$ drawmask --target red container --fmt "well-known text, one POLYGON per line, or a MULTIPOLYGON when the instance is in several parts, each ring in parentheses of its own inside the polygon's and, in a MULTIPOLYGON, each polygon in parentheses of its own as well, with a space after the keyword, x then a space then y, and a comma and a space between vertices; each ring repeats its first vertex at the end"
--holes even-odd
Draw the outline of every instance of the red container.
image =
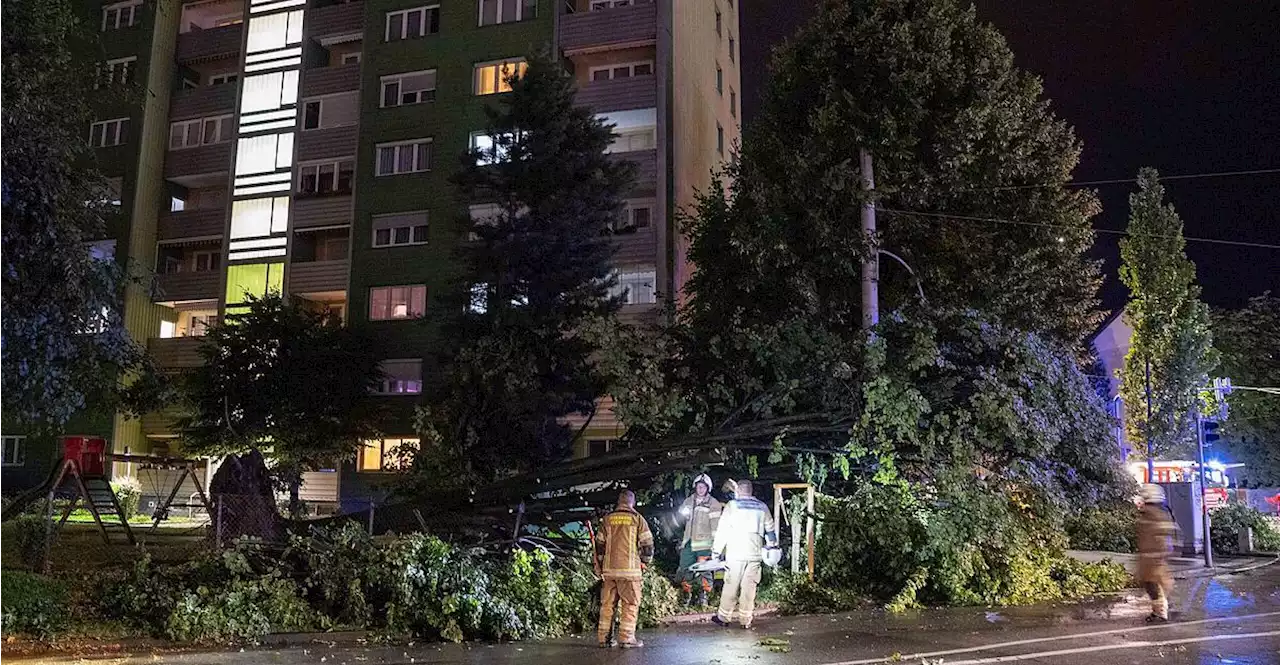
POLYGON ((75 461, 79 467, 82 474, 89 476, 105 476, 105 460, 106 440, 102 438, 83 436, 63 436, 64 459, 75 461))

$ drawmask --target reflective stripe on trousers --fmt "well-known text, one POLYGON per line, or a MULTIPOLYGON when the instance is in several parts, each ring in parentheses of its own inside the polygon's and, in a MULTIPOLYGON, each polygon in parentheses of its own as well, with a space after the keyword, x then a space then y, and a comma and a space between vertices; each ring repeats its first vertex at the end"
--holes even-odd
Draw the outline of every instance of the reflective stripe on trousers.
POLYGON ((757 587, 761 579, 762 563, 758 561, 728 561, 718 614, 720 619, 727 622, 738 620, 744 626, 750 626, 754 612, 757 587))

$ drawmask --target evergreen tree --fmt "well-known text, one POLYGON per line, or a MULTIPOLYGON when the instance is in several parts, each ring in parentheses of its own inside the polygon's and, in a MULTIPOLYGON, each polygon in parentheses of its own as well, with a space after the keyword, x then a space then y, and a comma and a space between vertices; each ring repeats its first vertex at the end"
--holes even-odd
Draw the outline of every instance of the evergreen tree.
MULTIPOLYGON (((1230 378, 1234 384, 1259 388, 1280 388, 1280 298, 1265 293, 1250 300, 1248 305, 1243 309, 1215 311, 1213 315, 1213 336, 1215 348, 1221 353, 1221 363, 1216 375, 1230 378)), ((1224 461, 1245 463, 1242 477, 1252 484, 1258 483, 1268 486, 1280 486, 1280 394, 1250 390, 1236 390, 1226 398, 1230 407, 1228 419, 1223 423, 1224 461)))
POLYGON ((487 111, 489 144, 468 152, 454 180, 466 204, 494 204, 494 214, 469 225, 474 242, 465 243, 461 256, 462 282, 458 290, 470 296, 447 325, 456 344, 446 350, 446 377, 434 402, 432 423, 442 444, 475 473, 486 476, 565 457, 573 435, 562 421, 569 414, 589 414, 607 386, 591 359, 598 346, 583 332, 588 322, 614 315, 622 301, 610 295, 615 247, 608 234, 631 185, 633 166, 606 156, 613 132, 587 109, 574 105, 572 77, 548 55, 532 57, 523 75, 508 78, 511 90, 487 111))
POLYGON ((1125 313, 1134 331, 1122 371, 1120 392, 1125 404, 1127 438, 1140 449, 1149 436, 1154 455, 1185 454, 1194 439, 1193 410, 1217 360, 1213 350, 1208 307, 1199 300, 1200 289, 1195 280, 1195 265, 1185 256, 1182 221, 1172 206, 1165 202, 1165 192, 1154 169, 1144 168, 1138 173, 1138 191, 1130 196, 1130 216, 1126 238, 1121 241, 1121 280, 1131 292, 1125 313), (1151 416, 1147 417, 1147 369, 1149 364, 1151 416))

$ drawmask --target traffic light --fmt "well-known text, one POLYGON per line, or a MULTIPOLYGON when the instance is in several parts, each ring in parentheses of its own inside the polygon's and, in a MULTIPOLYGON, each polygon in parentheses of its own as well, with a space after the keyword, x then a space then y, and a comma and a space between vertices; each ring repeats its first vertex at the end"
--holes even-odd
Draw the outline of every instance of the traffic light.
POLYGON ((1219 421, 1209 420, 1202 421, 1203 437, 1203 443, 1206 447, 1212 445, 1221 439, 1219 431, 1220 425, 1219 421))

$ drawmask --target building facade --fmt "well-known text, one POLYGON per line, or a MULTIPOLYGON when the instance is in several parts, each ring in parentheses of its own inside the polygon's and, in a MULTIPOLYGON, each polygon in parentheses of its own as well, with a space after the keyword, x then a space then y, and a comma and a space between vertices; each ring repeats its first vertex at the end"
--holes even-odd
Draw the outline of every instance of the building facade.
MULTIPOLYGON (((739 0, 370 0, 337 3, 320 0, 128 0, 87 6, 102 34, 102 85, 134 84, 143 92, 127 104, 101 105, 90 132, 103 172, 117 184, 124 223, 112 229, 116 257, 155 273, 155 290, 131 286, 124 305, 127 326, 167 371, 180 372, 197 365, 199 338, 210 324, 244 309, 245 295, 277 290, 339 313, 349 325, 366 327, 385 343, 387 379, 380 392, 391 408, 387 440, 370 442, 349 468, 310 474, 303 497, 319 503, 376 496, 395 465, 397 446, 416 444, 409 418, 423 386, 423 360, 434 332, 420 321, 443 284, 467 215, 484 216, 484 206, 462 207, 449 180, 465 150, 485 140, 485 109, 505 91, 504 75, 519 70, 530 54, 545 50, 558 56, 577 82, 577 101, 615 126, 614 158, 636 162, 638 175, 619 224, 617 271, 628 298, 622 316, 636 322, 659 316, 661 300, 678 297, 690 271, 675 212, 691 204, 739 139, 739 0)), ((117 451, 181 453, 170 412, 98 425, 117 451)), ((607 400, 580 446, 580 454, 608 449, 621 432, 607 400)))

